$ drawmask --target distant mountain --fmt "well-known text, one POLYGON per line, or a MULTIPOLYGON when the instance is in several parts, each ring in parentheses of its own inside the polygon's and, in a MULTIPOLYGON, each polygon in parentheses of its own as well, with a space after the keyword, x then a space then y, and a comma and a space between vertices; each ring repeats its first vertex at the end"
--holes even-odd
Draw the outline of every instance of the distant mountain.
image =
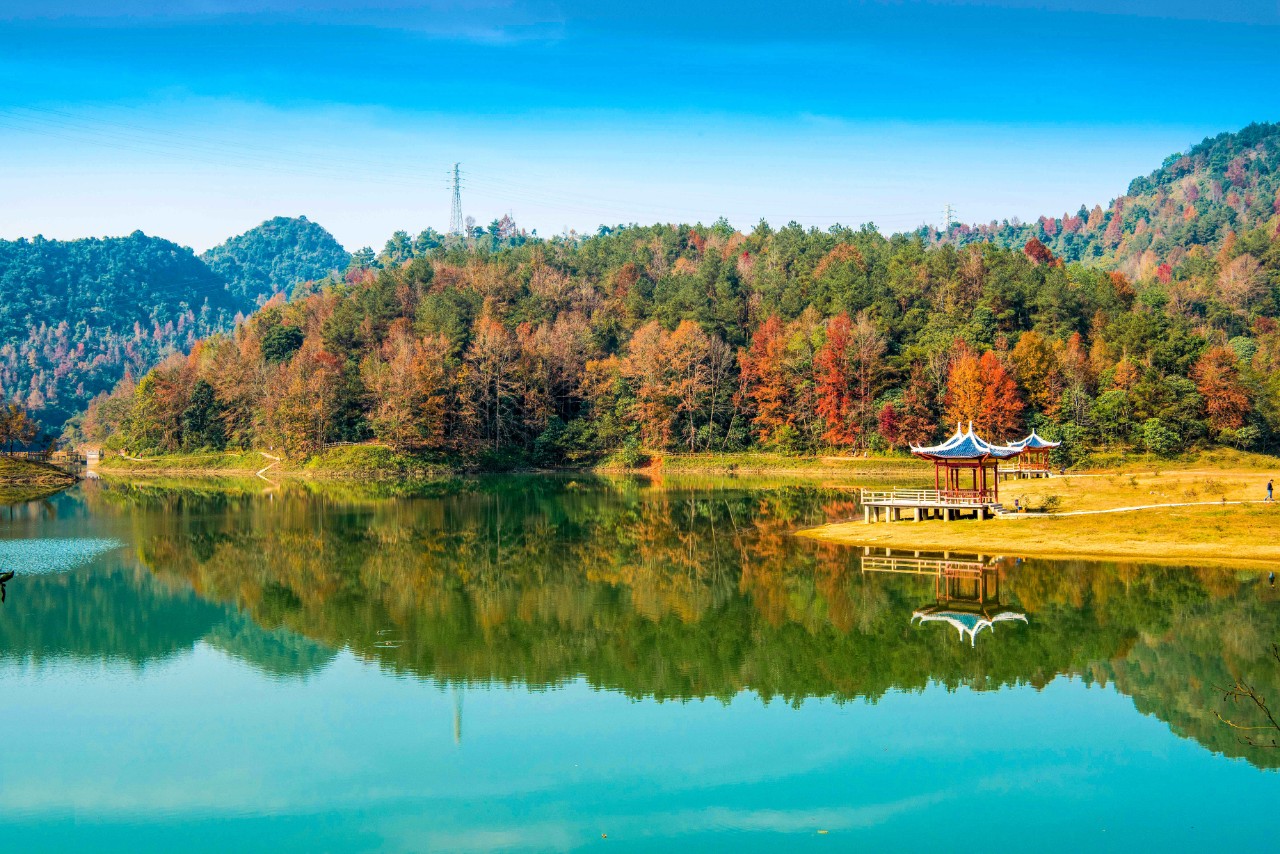
POLYGON ((1082 261, 1124 271, 1135 279, 1152 278, 1162 264, 1169 264, 1168 276, 1198 246, 1215 253, 1231 233, 1237 235, 1271 224, 1280 212, 1280 123, 1254 123, 1237 132, 1220 134, 1166 158, 1160 168, 1131 182, 1127 192, 1104 208, 1100 205, 1057 216, 1044 216, 1029 224, 1012 221, 982 225, 955 225, 945 235, 926 228, 920 233, 933 240, 963 244, 986 241, 1019 249, 1034 237, 1065 261, 1082 261))
POLYGON ((21 400, 46 426, 55 428, 86 405, 95 394, 111 388, 129 370, 139 376, 170 352, 187 349, 199 338, 229 326, 236 314, 253 306, 231 292, 223 278, 209 269, 191 250, 137 231, 127 237, 63 241, 40 238, 0 241, 0 398, 21 400))
POLYGON ((345 270, 350 261, 350 255, 327 230, 303 217, 276 217, 203 253, 200 257, 213 270, 226 280, 233 295, 249 303, 260 305, 277 293, 288 293, 295 284, 324 278, 333 272, 345 270))

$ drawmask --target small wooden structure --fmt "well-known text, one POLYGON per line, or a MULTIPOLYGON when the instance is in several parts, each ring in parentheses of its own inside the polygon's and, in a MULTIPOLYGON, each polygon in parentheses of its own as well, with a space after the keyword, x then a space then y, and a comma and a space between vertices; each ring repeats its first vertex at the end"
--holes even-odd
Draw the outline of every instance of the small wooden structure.
POLYGON ((1009 447, 1016 449, 1018 453, 1011 466, 1000 472, 1000 476, 1007 478, 1028 478, 1049 477, 1051 473, 1050 452, 1060 446, 1062 442, 1054 442, 1041 438, 1034 429, 1029 436, 1015 442, 1010 443, 1009 447))
POLYGON ((984 519, 1001 509, 999 502, 999 461, 1016 457, 1021 451, 1011 447, 993 445, 975 435, 971 421, 966 431, 958 424, 955 435, 942 444, 928 447, 911 447, 911 454, 935 462, 935 486, 934 490, 904 489, 880 490, 862 489, 861 496, 865 522, 878 521, 881 509, 885 511, 885 521, 900 520, 903 508, 911 509, 914 521, 939 516, 948 522, 962 512, 972 511, 975 518, 984 519))

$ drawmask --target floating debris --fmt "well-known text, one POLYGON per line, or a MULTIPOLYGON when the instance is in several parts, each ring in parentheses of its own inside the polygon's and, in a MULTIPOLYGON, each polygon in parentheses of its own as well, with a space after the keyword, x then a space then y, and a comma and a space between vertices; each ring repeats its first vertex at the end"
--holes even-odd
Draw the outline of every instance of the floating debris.
POLYGON ((17 570, 22 574, 48 574, 69 571, 123 545, 119 540, 108 538, 46 538, 42 539, 0 540, 0 567, 17 570))

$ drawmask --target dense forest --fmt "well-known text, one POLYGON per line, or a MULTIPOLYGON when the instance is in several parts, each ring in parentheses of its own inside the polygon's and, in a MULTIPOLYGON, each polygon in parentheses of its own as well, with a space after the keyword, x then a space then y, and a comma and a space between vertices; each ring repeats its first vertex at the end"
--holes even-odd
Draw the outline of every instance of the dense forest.
MULTIPOLYGON (((1062 259, 1035 236, 1016 249, 988 242, 932 245, 922 234, 884 237, 871 226, 819 230, 761 224, 745 235, 722 221, 709 226, 620 226, 583 239, 534 240, 493 229, 464 241, 394 240, 380 256, 358 255, 344 277, 321 281, 267 305, 232 333, 213 336, 96 402, 83 424, 86 436, 141 450, 273 446, 302 457, 336 441, 380 440, 397 448, 494 464, 554 464, 644 451, 888 449, 938 438, 941 424, 969 420, 996 440, 1008 440, 1030 427, 1067 442, 1061 464, 1097 445, 1130 445, 1162 455, 1213 442, 1244 448, 1272 448, 1280 432, 1279 245, 1276 214, 1249 230, 1226 232, 1216 247, 1197 243, 1174 247, 1134 275, 1062 259)), ((1252 147, 1246 175, 1270 175, 1279 128, 1252 147)), ((1236 175, 1239 158, 1208 158, 1197 148, 1191 162, 1236 175)), ((1178 170, 1165 170, 1160 187, 1186 182, 1178 170)), ((1206 146, 1235 150, 1220 138, 1206 146)))
POLYGON ((1280 125, 1257 125, 1204 141, 1134 184, 1106 210, 1073 221, 883 236, 871 225, 823 230, 759 225, 746 234, 727 224, 603 227, 592 237, 531 238, 507 218, 458 238, 396 233, 381 253, 359 251, 343 274, 319 279, 272 300, 232 331, 208 336, 141 378, 100 396, 77 429, 90 439, 146 451, 271 446, 303 457, 337 441, 380 441, 404 450, 495 465, 586 461, 616 452, 633 461, 646 451, 888 449, 938 438, 941 424, 968 420, 998 441, 1032 428, 1067 441, 1059 464, 1099 445, 1131 446, 1163 455, 1211 443, 1268 450, 1280 436, 1280 331, 1277 169, 1280 164, 1280 125))
POLYGON ((137 232, 125 238, 89 239, 66 242, 39 238, 0 242, 0 387, 4 396, 25 406, 35 417, 54 427, 79 410, 95 395, 114 386, 128 371, 139 375, 169 353, 189 349, 196 340, 230 324, 241 307, 227 290, 224 282, 188 250, 170 242, 137 232))
POLYGON ((1237 234, 1266 226, 1280 209, 1280 124, 1253 124, 1236 133, 1224 133, 1168 157, 1159 170, 1131 182, 1127 193, 1113 200, 1106 210, 1100 205, 1057 216, 1043 216, 1031 224, 1014 221, 976 225, 956 224, 944 230, 920 229, 921 237, 931 242, 948 242, 958 245, 989 241, 1018 249, 1034 238, 1059 258, 1105 265, 1137 280, 1159 276, 1168 283, 1195 246, 1217 248, 1233 233, 1237 234))
POLYGON ((127 237, 62 241, 41 238, 0 241, 0 398, 21 405, 49 429, 57 430, 67 418, 82 411, 95 395, 113 388, 125 375, 140 376, 169 354, 189 351, 196 341, 216 331, 232 329, 235 321, 272 295, 347 266, 349 257, 324 230, 306 221, 277 218, 208 252, 203 261, 185 247, 137 232, 127 237))

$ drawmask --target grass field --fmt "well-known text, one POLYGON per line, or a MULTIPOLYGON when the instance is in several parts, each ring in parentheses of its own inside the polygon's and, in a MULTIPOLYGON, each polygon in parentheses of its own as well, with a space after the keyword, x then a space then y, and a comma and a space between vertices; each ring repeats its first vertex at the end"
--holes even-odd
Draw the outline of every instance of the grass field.
POLYGON ((97 467, 102 473, 121 476, 214 477, 230 476, 251 477, 263 469, 265 478, 403 480, 429 479, 450 475, 451 467, 412 455, 400 453, 385 447, 356 445, 332 448, 301 463, 285 459, 278 453, 257 451, 159 455, 142 459, 105 457, 97 467))
POLYGON ((12 505, 38 499, 57 492, 76 482, 76 477, 50 464, 16 459, 0 456, 0 505, 12 505))
POLYGON ((920 460, 905 455, 880 457, 796 456, 758 452, 742 453, 671 454, 651 455, 649 464, 637 471, 655 473, 748 474, 807 475, 878 479, 892 476, 923 485, 926 479, 932 479, 932 466, 920 460))
POLYGON ((1016 499, 1034 512, 982 521, 866 523, 860 520, 803 531, 802 535, 830 542, 889 548, 962 551, 1048 557, 1130 558, 1157 561, 1254 565, 1280 562, 1280 507, 1261 503, 1271 472, 1280 478, 1280 459, 1258 455, 1220 454, 1191 461, 1182 469, 1167 465, 1141 465, 1041 480, 1011 481, 1001 485, 1001 501, 1008 509, 1016 499))

